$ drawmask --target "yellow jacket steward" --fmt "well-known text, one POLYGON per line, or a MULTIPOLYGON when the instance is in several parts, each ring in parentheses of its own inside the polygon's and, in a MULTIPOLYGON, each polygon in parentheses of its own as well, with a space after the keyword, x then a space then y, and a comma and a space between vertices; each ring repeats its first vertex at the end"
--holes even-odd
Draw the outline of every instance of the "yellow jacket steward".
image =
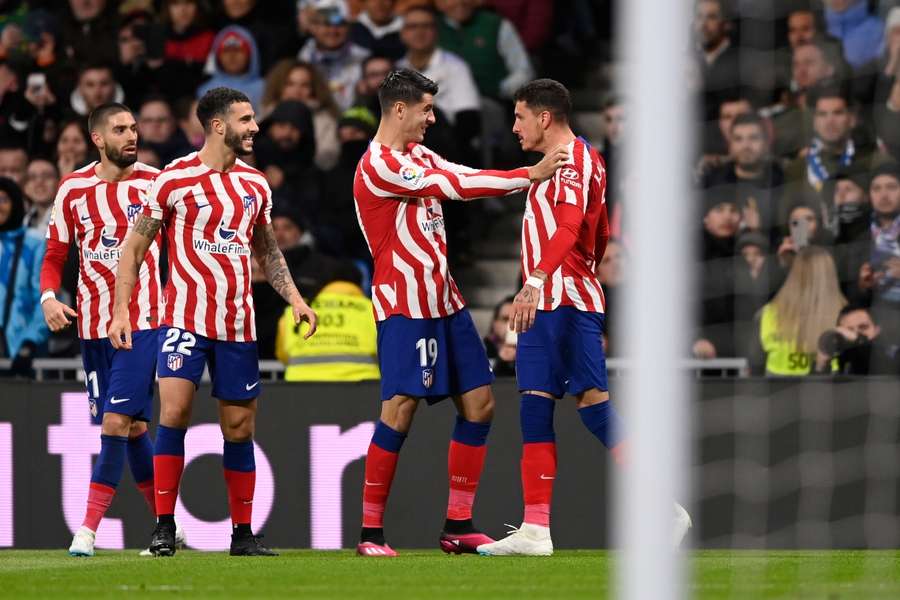
POLYGON ((285 376, 286 381, 355 381, 380 379, 377 357, 376 329, 371 302, 357 285, 342 280, 326 285, 309 305, 318 315, 318 329, 310 339, 302 339, 309 327, 307 323, 302 323, 300 327, 295 326, 291 306, 287 307, 279 322, 276 340, 276 356, 287 366, 285 376))
POLYGON ((816 353, 805 353, 798 350, 793 342, 785 341, 780 333, 775 312, 771 304, 767 304, 763 308, 760 321, 760 340, 762 347, 766 354, 766 373, 772 375, 789 376, 808 375, 815 364, 816 353))

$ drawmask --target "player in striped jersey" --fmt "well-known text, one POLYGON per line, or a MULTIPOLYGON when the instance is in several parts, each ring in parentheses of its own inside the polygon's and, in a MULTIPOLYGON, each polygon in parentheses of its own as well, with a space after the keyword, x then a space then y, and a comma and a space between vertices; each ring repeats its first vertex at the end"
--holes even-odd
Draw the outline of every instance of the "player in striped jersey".
MULTIPOLYGON (((586 141, 575 136, 570 127, 571 102, 567 88, 552 79, 536 79, 516 92, 514 131, 525 151, 547 152, 563 143, 569 150, 570 161, 557 171, 552 179, 529 187, 522 231, 522 262, 524 286, 514 299, 510 328, 519 334, 516 359, 517 384, 521 394, 520 421, 523 437, 521 472, 525 508, 522 526, 504 539, 477 547, 477 552, 487 555, 550 555, 554 551, 549 529, 552 491, 557 469, 553 415, 556 401, 568 393, 576 398, 578 411, 584 424, 612 453, 617 462, 622 463, 622 435, 619 417, 610 403, 602 338, 604 322, 604 298, 593 268, 602 259, 609 236, 606 202, 606 174, 602 159, 586 141)), ((686 511, 676 503, 676 544, 691 525, 686 511)))
POLYGON ((114 495, 121 476, 126 455, 136 484, 154 511, 152 445, 146 428, 152 414, 153 383, 156 363, 155 346, 161 290, 158 268, 159 252, 158 238, 153 239, 141 261, 139 283, 127 301, 130 306, 128 317, 134 332, 134 352, 115 352, 105 335, 112 311, 115 272, 125 237, 142 207, 143 195, 158 170, 137 162, 137 127, 131 111, 123 104, 111 103, 98 106, 89 117, 90 135, 100 154, 100 162, 93 162, 67 176, 59 185, 47 234, 47 251, 41 272, 42 308, 50 330, 59 331, 71 324, 70 317, 77 318, 92 422, 101 425, 101 449, 92 473, 84 522, 75 535, 69 553, 76 556, 93 556, 95 532, 114 495), (54 292, 60 285, 63 269, 71 243, 76 245, 80 259, 76 311, 57 300, 54 292))
POLYGON ((297 291, 276 241, 271 222, 271 192, 263 174, 238 159, 251 153, 258 128, 250 101, 244 93, 225 87, 211 89, 198 102, 197 115, 207 135, 202 149, 172 162, 158 175, 147 194, 147 203, 125 245, 117 276, 115 314, 108 333, 114 347, 130 347, 132 339, 127 302, 138 275, 138 264, 162 226, 166 226, 170 273, 165 292, 165 309, 158 337, 158 369, 161 409, 154 459, 158 524, 150 542, 150 551, 159 556, 171 556, 175 551, 174 510, 184 464, 184 439, 190 420, 193 398, 205 366, 209 368, 213 396, 219 399, 220 422, 224 438, 223 465, 233 526, 230 555, 275 556, 250 530, 255 483, 255 470, 253 434, 260 384, 251 282, 251 247, 272 286, 292 305, 295 322, 310 321, 307 338, 315 332, 316 317, 297 291))
POLYGON ((358 165, 353 184, 358 219, 375 263, 372 292, 378 335, 378 353, 382 377, 382 411, 367 453, 363 499, 363 526, 357 552, 364 556, 397 556, 384 540, 383 516, 398 457, 420 398, 431 404, 451 396, 458 412, 448 456, 450 494, 445 522, 439 544, 445 552, 474 552, 478 545, 492 540, 472 527, 472 505, 486 454, 485 444, 493 412, 492 377, 485 350, 447 266, 446 239, 440 201, 505 195, 551 176, 567 156, 564 148, 550 153, 536 166, 508 171, 481 171, 450 163, 420 144, 427 128, 434 123, 433 100, 438 85, 415 71, 400 69, 388 74, 378 92, 383 114, 377 134, 358 165))

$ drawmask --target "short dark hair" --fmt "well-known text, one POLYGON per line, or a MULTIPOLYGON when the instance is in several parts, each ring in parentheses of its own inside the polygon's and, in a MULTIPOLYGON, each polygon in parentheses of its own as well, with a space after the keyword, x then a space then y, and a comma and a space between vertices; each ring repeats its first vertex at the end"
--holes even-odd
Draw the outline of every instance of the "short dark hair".
POLYGON ((731 129, 732 133, 736 127, 746 125, 754 125, 760 128, 764 137, 768 138, 768 133, 762 119, 755 113, 744 113, 735 117, 732 122, 731 129))
POLYGON ((242 92, 233 88, 223 87, 217 87, 209 90, 200 98, 197 108, 197 116, 204 130, 208 132, 213 118, 224 116, 228 111, 232 104, 240 102, 245 102, 250 103, 248 96, 242 92))
POLYGON ((133 113, 128 106, 118 102, 108 102, 101 105, 92 110, 88 118, 88 131, 92 132, 105 125, 110 116, 123 112, 133 113))
POLYGON ((396 102, 411 104, 421 101, 424 94, 437 95, 439 88, 435 82, 416 71, 410 69, 400 68, 391 70, 379 87, 378 92, 379 103, 383 114, 387 114, 396 102))
POLYGON ((610 108, 617 106, 620 106, 624 104, 624 98, 620 94, 612 92, 605 95, 602 99, 599 107, 601 111, 605 111, 610 108))
POLYGON ((847 303, 839 312, 836 322, 839 324, 843 317, 853 312, 859 311, 863 311, 867 313, 874 322, 874 318, 871 312, 868 307, 862 304, 858 303, 847 303))
POLYGON ((849 109, 851 104, 850 97, 846 87, 840 83, 835 81, 825 81, 813 87, 807 94, 807 106, 814 111, 819 101, 823 99, 838 98, 843 100, 849 109))
POLYGON ((514 102, 525 102, 530 108, 549 111, 556 120, 568 123, 572 108, 570 95, 567 89, 560 83, 552 79, 544 78, 534 80, 524 85, 517 90, 514 96, 514 102))
POLYGON ((99 61, 85 63, 78 69, 77 73, 76 82, 80 81, 82 77, 87 71, 98 70, 104 70, 109 71, 110 75, 113 76, 115 72, 112 66, 108 63, 99 61))

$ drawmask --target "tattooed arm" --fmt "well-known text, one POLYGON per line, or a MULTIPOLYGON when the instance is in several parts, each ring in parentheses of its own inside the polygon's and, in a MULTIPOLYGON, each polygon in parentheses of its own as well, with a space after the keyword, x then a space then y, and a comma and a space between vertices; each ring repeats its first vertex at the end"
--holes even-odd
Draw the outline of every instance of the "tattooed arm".
POLYGON ((303 338, 308 338, 315 333, 317 320, 315 312, 308 306, 301 296, 294 283, 282 253, 278 247, 273 228, 271 224, 255 224, 252 245, 258 262, 261 266, 270 284, 292 307, 295 323, 299 325, 301 321, 309 322, 309 329, 303 338))
POLYGON ((535 278, 545 283, 547 279, 547 274, 543 271, 539 269, 535 269, 528 277, 526 283, 515 297, 513 303, 512 314, 510 318, 510 329, 518 333, 522 333, 526 331, 533 325, 536 315, 537 308, 541 295, 540 289, 533 284, 535 278))
POLYGON ((138 218, 131 232, 127 237, 119 259, 115 285, 113 314, 108 332, 108 336, 114 348, 130 350, 132 347, 129 303, 139 275, 140 266, 161 226, 161 221, 142 214, 138 218))

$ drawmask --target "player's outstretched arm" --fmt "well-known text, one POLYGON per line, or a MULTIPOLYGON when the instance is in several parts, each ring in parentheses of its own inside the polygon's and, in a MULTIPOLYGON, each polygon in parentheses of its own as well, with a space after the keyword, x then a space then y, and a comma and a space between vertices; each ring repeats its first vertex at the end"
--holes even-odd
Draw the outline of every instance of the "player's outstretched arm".
POLYGON ((153 241, 159 232, 162 221, 142 214, 138 218, 132 230, 127 237, 119 260, 115 286, 115 293, 113 313, 108 332, 108 336, 114 348, 130 350, 132 346, 130 316, 130 300, 139 275, 140 266, 153 241))
POLYGON ((305 302, 296 287, 294 283, 282 253, 278 247, 273 228, 271 224, 255 224, 252 243, 257 260, 262 267, 270 284, 292 307, 295 324, 299 325, 303 321, 307 321, 310 326, 303 339, 309 338, 315 333, 317 325, 317 317, 315 313, 305 302))
POLYGON ((52 332, 58 332, 72 324, 69 317, 77 317, 77 313, 72 308, 56 299, 55 292, 61 286, 62 274, 69 248, 69 244, 52 238, 47 240, 47 246, 40 272, 41 306, 44 317, 48 327, 52 332))

